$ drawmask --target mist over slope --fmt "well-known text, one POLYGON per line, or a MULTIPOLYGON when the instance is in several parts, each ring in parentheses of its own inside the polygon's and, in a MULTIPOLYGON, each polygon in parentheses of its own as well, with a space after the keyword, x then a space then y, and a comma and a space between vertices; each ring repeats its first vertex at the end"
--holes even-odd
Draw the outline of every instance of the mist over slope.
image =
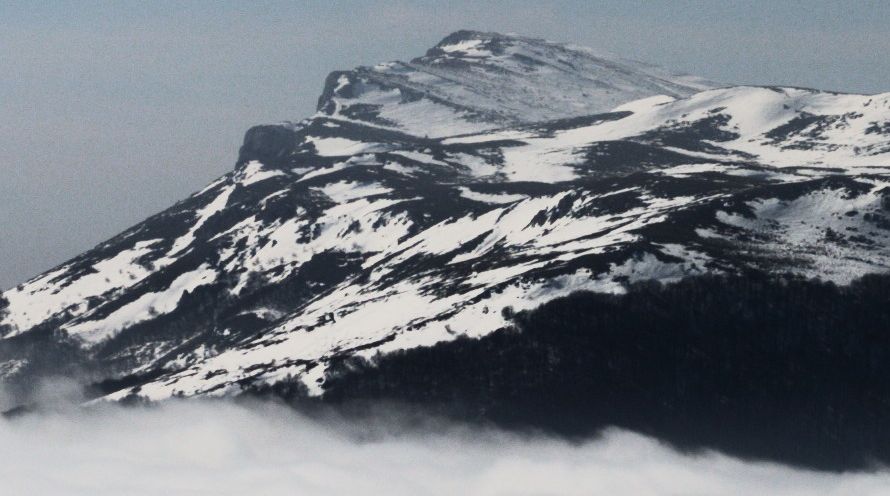
POLYGON ((495 430, 473 429, 435 421, 409 431, 385 418, 400 418, 396 411, 358 425, 335 417, 313 420, 272 404, 236 404, 226 401, 171 402, 153 408, 126 408, 107 406, 93 410, 66 410, 0 421, 0 472, 4 490, 12 494, 158 495, 176 493, 227 495, 244 494, 284 494, 321 495, 365 493, 450 495, 597 494, 627 495, 684 494, 724 495, 762 493, 786 495, 882 494, 890 481, 886 473, 824 474, 765 463, 744 462, 714 454, 683 455, 647 438, 621 431, 609 431, 601 438, 577 445, 541 436, 521 436, 495 430))

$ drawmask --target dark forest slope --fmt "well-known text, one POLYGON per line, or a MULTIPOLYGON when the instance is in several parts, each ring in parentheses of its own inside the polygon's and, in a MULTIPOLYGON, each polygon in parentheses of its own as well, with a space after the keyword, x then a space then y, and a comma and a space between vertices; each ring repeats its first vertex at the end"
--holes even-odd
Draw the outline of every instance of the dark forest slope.
POLYGON ((589 436, 605 426, 618 426, 650 434, 684 448, 714 447, 742 456, 760 457, 832 469, 864 467, 875 461, 890 462, 890 280, 887 276, 869 276, 847 287, 790 277, 770 278, 755 275, 744 277, 697 277, 667 287, 654 282, 635 285, 625 296, 577 293, 514 316, 515 328, 498 331, 481 339, 460 339, 428 348, 418 348, 380 357, 373 366, 355 359, 344 363, 328 378, 326 400, 336 404, 364 399, 391 400, 431 408, 439 413, 512 427, 539 429, 571 437, 589 436))

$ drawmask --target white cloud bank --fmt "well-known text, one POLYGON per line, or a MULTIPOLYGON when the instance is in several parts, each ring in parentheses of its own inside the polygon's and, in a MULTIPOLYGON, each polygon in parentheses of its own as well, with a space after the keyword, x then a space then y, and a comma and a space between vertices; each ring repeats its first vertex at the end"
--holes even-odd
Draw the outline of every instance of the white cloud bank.
POLYGON ((0 421, 0 493, 5 494, 54 495, 244 495, 336 495, 340 494, 451 495, 658 495, 667 494, 702 495, 767 494, 792 495, 833 494, 879 495, 890 492, 890 472, 831 474, 793 469, 773 464, 745 462, 719 455, 683 456, 649 439, 617 430, 581 446, 550 439, 522 437, 505 433, 440 426, 406 434, 389 434, 384 422, 361 427, 338 421, 317 422, 275 405, 242 406, 227 402, 182 402, 154 408, 104 408, 98 411, 74 413, 69 411, 19 417, 13 421, 0 421))

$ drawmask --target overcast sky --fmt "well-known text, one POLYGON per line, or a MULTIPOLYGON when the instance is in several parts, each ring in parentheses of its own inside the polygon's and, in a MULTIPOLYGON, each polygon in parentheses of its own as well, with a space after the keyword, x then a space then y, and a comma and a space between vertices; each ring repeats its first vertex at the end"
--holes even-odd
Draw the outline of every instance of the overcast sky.
POLYGON ((75 255, 196 190, 231 168, 245 130, 255 124, 303 118, 312 113, 326 73, 332 70, 420 55, 448 33, 463 28, 509 32, 586 45, 727 83, 782 84, 867 93, 890 91, 890 2, 882 1, 741 1, 622 0, 610 1, 500 1, 394 2, 390 1, 190 2, 144 2, 1 2, 0 10, 0 288, 8 288, 75 255))

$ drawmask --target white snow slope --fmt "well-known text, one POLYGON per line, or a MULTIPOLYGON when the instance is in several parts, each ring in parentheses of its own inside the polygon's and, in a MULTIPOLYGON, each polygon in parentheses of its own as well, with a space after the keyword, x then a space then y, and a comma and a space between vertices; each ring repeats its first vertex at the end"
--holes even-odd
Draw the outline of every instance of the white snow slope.
MULTIPOLYGON (((3 294, 8 303, 0 328, 6 340, 34 340, 52 330, 52 342, 74 345, 101 375, 144 377, 137 386, 122 386, 107 398, 238 394, 246 386, 298 379, 314 394, 323 394, 328 364, 346 356, 367 356, 469 336, 477 338, 509 324, 502 309, 524 310, 578 290, 618 292, 637 280, 671 281, 693 274, 747 270, 791 272, 844 284, 863 274, 888 271, 890 258, 890 95, 848 95, 792 88, 720 87, 644 65, 597 56, 585 49, 490 33, 458 32, 417 60, 332 74, 316 116, 298 123, 257 127, 248 133, 236 169, 196 194, 80 256, 3 294)), ((6 380, 27 377, 32 355, 5 357, 6 380)))

